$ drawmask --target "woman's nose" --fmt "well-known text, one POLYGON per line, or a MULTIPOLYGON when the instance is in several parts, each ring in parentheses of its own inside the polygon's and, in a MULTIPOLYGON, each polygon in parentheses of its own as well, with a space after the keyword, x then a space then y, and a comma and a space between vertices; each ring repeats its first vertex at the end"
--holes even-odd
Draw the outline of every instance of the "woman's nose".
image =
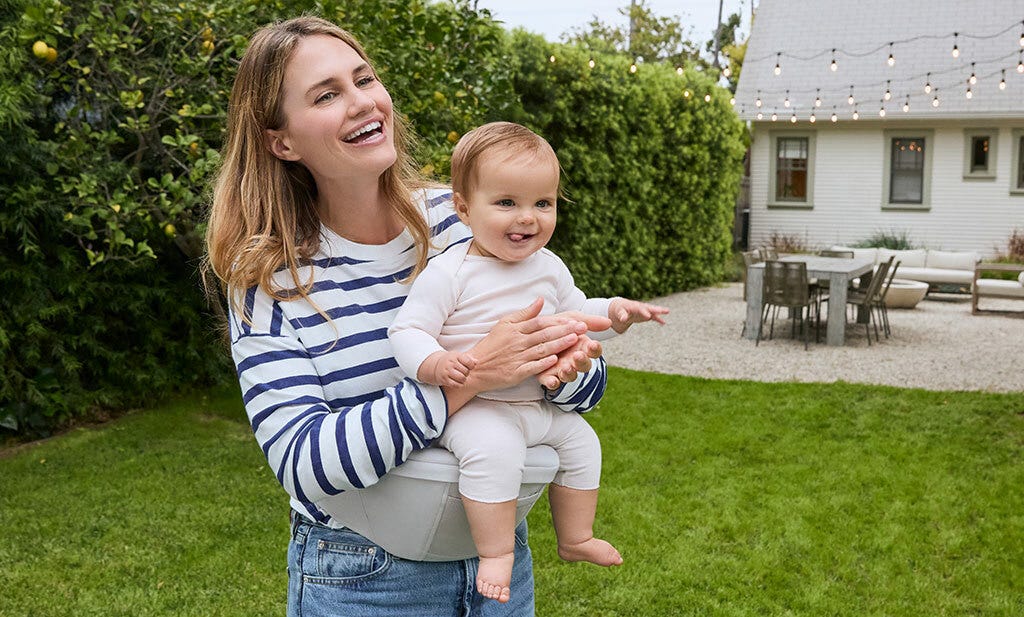
POLYGON ((373 110, 375 107, 375 101, 372 96, 361 90, 356 90, 352 100, 352 104, 350 108, 351 114, 354 116, 358 116, 373 110))

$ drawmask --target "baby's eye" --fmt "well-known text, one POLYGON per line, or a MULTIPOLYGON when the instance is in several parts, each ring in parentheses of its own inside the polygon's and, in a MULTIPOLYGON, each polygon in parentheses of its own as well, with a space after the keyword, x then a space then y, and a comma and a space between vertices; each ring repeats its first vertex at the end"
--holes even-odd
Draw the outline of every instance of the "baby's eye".
POLYGON ((515 207, 515 202, 511 199, 501 199, 496 202, 498 206, 507 207, 515 207))
POLYGON ((545 209, 549 208, 553 206, 552 202, 551 202, 547 200, 539 200, 534 206, 540 209, 545 209))
POLYGON ((316 104, 320 104, 331 100, 337 96, 335 92, 326 92, 318 97, 315 101, 316 104))

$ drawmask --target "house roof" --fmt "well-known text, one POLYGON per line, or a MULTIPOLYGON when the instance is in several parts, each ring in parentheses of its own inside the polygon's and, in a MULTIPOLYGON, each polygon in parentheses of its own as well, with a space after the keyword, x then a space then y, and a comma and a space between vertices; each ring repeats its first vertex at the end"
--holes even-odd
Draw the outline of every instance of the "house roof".
POLYGON ((812 3, 795 0, 761 0, 757 8, 736 94, 735 108, 742 119, 756 121, 759 110, 767 122, 774 111, 783 122, 795 115, 800 123, 809 121, 812 111, 818 121, 828 121, 833 111, 841 121, 850 121, 855 107, 861 119, 894 120, 909 118, 1024 118, 1024 73, 1018 72, 1018 63, 1024 60, 1024 3, 1020 0, 931 0, 923 3, 907 0, 816 0, 812 3), (970 99, 965 96, 972 71, 977 79, 970 99), (955 43, 960 53, 957 58, 951 53, 955 43), (855 105, 847 103, 852 89, 855 105), (930 94, 925 92, 926 82, 933 86, 930 94), (821 98, 821 107, 815 107, 816 96, 821 98), (834 56, 837 70, 829 69, 834 56), (896 62, 888 65, 890 51, 896 62), (887 88, 892 99, 883 100, 887 88), (1006 88, 998 87, 1005 75, 1006 88), (936 95, 940 101, 937 107, 932 105, 936 95), (781 73, 773 74, 777 63, 781 73), (884 106, 885 118, 878 113, 884 106))

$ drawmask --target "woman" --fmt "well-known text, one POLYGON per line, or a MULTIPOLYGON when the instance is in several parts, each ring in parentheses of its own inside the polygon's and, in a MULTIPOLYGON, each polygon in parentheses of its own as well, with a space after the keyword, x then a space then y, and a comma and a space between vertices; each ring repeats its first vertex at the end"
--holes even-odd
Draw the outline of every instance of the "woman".
MULTIPOLYGON (((607 329, 609 321, 575 314, 539 318, 540 301, 501 320, 469 354, 474 365, 464 386, 439 388, 404 379, 392 355, 386 331, 409 289, 403 282, 423 268, 429 256, 470 238, 450 208, 450 191, 423 188, 406 154, 406 132, 363 49, 351 35, 323 19, 304 17, 266 27, 255 34, 239 66, 230 101, 223 165, 216 183, 207 236, 209 267, 226 286, 230 302, 232 351, 252 429, 280 483, 292 498, 292 538, 289 547, 288 615, 528 615, 533 613, 532 564, 523 524, 517 529, 516 566, 512 583, 515 601, 505 604, 483 600, 474 589, 476 560, 421 562, 398 558, 346 527, 346 513, 338 498, 349 491, 367 490, 440 434, 448 417, 479 392, 514 385, 554 366, 565 385, 549 398, 565 411, 586 411, 604 392, 605 374, 598 345, 585 336, 586 329, 607 329)), ((393 508, 416 508, 417 503, 394 503, 393 508)))

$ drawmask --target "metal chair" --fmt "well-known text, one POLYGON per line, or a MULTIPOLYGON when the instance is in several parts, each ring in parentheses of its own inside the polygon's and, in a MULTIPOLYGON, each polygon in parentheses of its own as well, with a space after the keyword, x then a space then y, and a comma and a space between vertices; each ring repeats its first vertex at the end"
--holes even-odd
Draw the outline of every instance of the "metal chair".
POLYGON ((747 296, 746 285, 749 267, 757 263, 764 261, 759 252, 755 250, 756 251, 746 251, 741 253, 744 264, 744 268, 742 273, 743 293, 743 299, 746 300, 747 296))
POLYGON ((870 345, 870 324, 874 322, 876 340, 880 341, 877 319, 873 318, 873 309, 880 301, 882 285, 895 257, 890 257, 888 261, 880 263, 871 279, 863 289, 852 290, 848 292, 847 303, 867 311, 868 320, 864 323, 869 347, 870 345))
MULTIPOLYGON (((775 320, 779 308, 786 308, 790 310, 793 323, 793 332, 795 335, 796 321, 798 318, 804 335, 805 350, 808 349, 809 331, 804 315, 805 307, 808 321, 811 317, 811 310, 816 304, 811 294, 807 272, 807 263, 801 262, 765 261, 765 267, 763 289, 763 308, 756 339, 756 346, 761 339, 769 311, 774 309, 768 338, 773 338, 775 320)), ((816 315, 820 326, 820 310, 816 315)))
POLYGON ((888 339, 891 334, 891 329, 887 311, 886 300, 887 295, 897 271, 902 262, 897 261, 893 264, 887 280, 881 292, 877 308, 881 315, 883 323, 883 331, 888 339))
POLYGON ((850 250, 821 250, 818 252, 818 256, 826 257, 854 259, 854 252, 850 250))

